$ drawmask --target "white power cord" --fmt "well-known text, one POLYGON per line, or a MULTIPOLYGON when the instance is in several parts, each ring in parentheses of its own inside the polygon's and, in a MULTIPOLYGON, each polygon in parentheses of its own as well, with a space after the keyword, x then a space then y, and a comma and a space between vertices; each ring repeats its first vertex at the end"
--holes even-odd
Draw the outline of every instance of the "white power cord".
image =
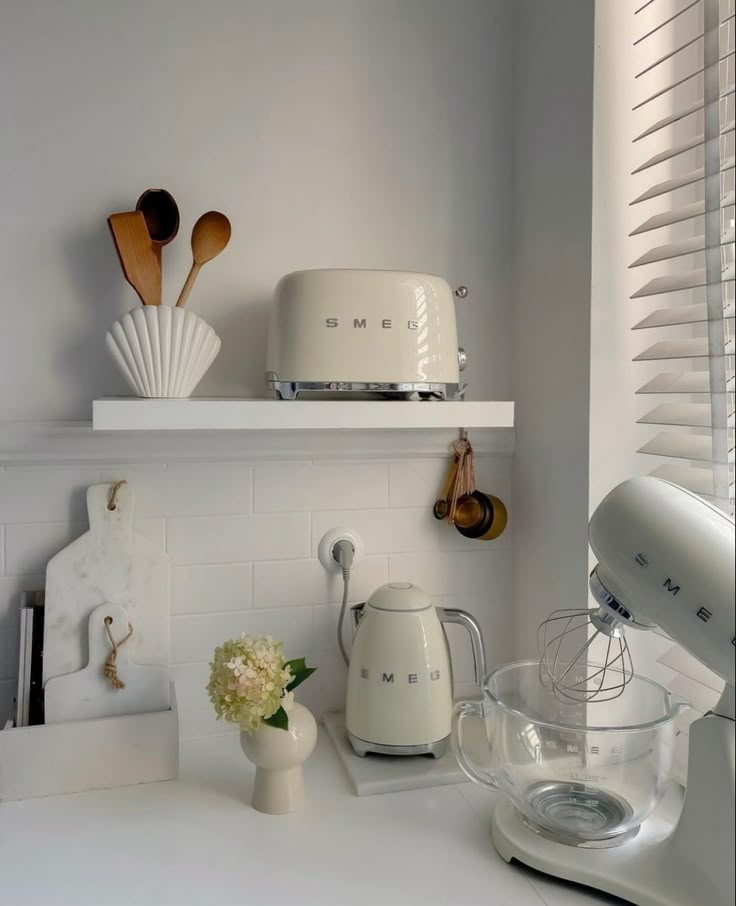
POLYGON ((340 540, 333 546, 332 555, 341 568, 344 585, 342 603, 338 622, 337 635, 338 645, 345 663, 349 665, 349 657, 344 643, 343 634, 344 619, 346 614, 349 595, 350 574, 355 552, 353 544, 347 540, 340 540))

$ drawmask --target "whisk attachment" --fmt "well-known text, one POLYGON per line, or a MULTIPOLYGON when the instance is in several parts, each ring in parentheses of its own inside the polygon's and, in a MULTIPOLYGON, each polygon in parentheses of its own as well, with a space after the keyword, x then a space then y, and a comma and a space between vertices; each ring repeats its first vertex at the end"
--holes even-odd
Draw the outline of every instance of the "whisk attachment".
POLYGON ((624 625, 608 610, 602 607, 598 609, 569 609, 553 611, 538 627, 538 646, 540 657, 540 680, 562 703, 583 703, 611 701, 621 696, 634 675, 633 664, 624 632, 624 625), (599 664, 588 660, 594 649, 599 664), (603 645, 603 655, 599 654, 598 645, 603 645))

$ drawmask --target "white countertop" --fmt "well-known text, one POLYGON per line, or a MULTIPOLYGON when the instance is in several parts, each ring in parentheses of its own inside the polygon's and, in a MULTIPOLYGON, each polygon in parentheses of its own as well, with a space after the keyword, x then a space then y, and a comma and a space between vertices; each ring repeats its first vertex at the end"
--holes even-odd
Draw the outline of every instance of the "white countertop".
POLYGON ((477 904, 492 906, 597 906, 621 902, 556 881, 500 859, 493 848, 488 827, 493 796, 468 784, 355 798, 329 740, 322 729, 317 749, 305 766, 308 802, 304 812, 280 817, 261 815, 249 806, 253 772, 234 735, 184 742, 179 781, 0 804, 0 903, 15 906, 203 906, 348 904, 352 906, 449 906, 477 904))

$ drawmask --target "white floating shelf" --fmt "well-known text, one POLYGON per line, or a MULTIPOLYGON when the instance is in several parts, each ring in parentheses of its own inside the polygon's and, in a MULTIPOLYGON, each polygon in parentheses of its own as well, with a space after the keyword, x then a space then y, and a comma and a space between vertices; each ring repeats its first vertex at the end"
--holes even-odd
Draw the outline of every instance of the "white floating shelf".
POLYGON ((476 428, 514 428, 514 403, 503 401, 476 402, 470 401, 382 401, 326 400, 292 401, 257 399, 201 399, 169 400, 119 399, 96 399, 93 404, 93 428, 97 431, 209 431, 232 430, 238 431, 321 430, 396 430, 476 428))

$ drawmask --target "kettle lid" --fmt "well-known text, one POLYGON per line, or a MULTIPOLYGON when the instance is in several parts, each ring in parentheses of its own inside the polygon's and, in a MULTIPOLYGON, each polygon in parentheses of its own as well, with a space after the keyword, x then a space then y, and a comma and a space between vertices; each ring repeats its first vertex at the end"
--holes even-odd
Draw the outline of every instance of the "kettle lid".
POLYGON ((391 582, 380 587, 372 594, 367 603, 372 608, 387 611, 418 611, 427 609, 433 606, 428 594, 417 586, 408 582, 391 582))

